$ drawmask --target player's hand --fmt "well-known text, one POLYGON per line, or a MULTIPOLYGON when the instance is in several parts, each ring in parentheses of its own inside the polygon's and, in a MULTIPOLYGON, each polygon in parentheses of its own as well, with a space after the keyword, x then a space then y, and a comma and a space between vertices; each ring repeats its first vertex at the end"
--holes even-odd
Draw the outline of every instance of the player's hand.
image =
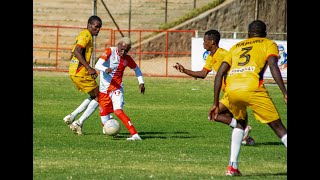
POLYGON ((95 69, 90 67, 89 66, 88 71, 90 75, 93 79, 96 79, 98 75, 95 69))
POLYGON ((94 80, 95 79, 99 76, 98 75, 97 73, 93 73, 95 74, 91 74, 91 76, 94 80))
POLYGON ((219 114, 219 107, 214 105, 209 109, 208 118, 208 120, 211 121, 215 121, 215 120, 219 114))
POLYGON ((145 90, 144 82, 143 84, 142 82, 139 86, 141 94, 144 94, 145 90))
POLYGON ((112 68, 108 68, 104 71, 107 73, 110 73, 114 70, 112 68))
POLYGON ((185 68, 179 63, 175 63, 177 64, 173 66, 175 69, 179 70, 179 72, 183 73, 185 68))
POLYGON ((287 95, 284 95, 284 100, 287 105, 287 95))

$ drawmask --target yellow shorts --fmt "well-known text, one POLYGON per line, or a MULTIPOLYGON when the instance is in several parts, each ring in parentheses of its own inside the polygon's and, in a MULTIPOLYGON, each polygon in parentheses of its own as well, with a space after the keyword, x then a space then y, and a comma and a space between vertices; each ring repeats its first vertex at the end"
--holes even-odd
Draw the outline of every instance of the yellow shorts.
MULTIPOLYGON (((236 109, 237 108, 236 106, 232 106, 230 105, 228 97, 226 92, 225 91, 222 97, 219 101, 221 103, 232 113, 233 111, 237 111, 235 110, 231 109, 234 108, 236 109)), ((241 120, 244 120, 247 115, 247 111, 241 111, 241 113, 242 115, 240 116, 244 118, 241 118, 241 120)), ((239 120, 240 120, 240 119, 236 119, 239 120)))
POLYGON ((231 109, 231 111, 236 119, 240 119, 244 118, 244 114, 246 113, 246 108, 249 107, 252 109, 256 120, 260 121, 262 123, 269 123, 279 119, 279 114, 272 100, 264 86, 261 86, 261 87, 254 91, 238 90, 240 89, 236 90, 228 91, 227 94, 229 101, 231 109), (232 107, 235 106, 237 107, 232 107))
POLYGON ((98 85, 95 79, 94 79, 90 76, 78 76, 70 75, 70 77, 73 82, 75 86, 78 90, 83 92, 88 93, 98 87, 98 85))

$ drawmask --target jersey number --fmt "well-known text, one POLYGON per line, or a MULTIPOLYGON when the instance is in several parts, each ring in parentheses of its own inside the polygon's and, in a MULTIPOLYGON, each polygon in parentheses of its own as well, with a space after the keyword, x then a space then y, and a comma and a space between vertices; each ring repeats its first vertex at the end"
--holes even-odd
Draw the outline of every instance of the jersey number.
POLYGON ((243 66, 247 64, 248 62, 249 64, 250 58, 250 54, 246 54, 252 49, 252 46, 243 48, 241 49, 244 51, 240 56, 240 58, 245 58, 246 59, 245 62, 239 62, 238 64, 239 66, 243 66))

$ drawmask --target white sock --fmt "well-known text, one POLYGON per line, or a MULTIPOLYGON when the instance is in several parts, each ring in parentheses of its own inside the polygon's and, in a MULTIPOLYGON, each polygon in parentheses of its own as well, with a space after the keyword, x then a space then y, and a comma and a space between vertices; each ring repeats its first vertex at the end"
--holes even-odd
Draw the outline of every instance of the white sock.
POLYGON ((232 119, 232 120, 229 125, 230 126, 234 128, 237 126, 237 120, 233 118, 232 119))
POLYGON ((110 114, 109 114, 105 116, 100 116, 101 120, 101 123, 104 125, 108 120, 113 119, 112 115, 110 114))
POLYGON ((287 134, 285 134, 285 135, 281 137, 281 140, 286 147, 287 147, 287 134))
POLYGON ((231 140, 231 146, 230 159, 229 164, 233 166, 233 168, 238 169, 238 159, 240 152, 241 143, 244 135, 244 130, 238 128, 234 128, 232 131, 231 140))
POLYGON ((96 100, 92 100, 87 107, 87 109, 85 111, 78 120, 78 121, 81 127, 83 124, 87 119, 95 110, 98 106, 99 105, 97 101, 96 100))
POLYGON ((85 99, 80 106, 71 113, 71 115, 75 118, 78 114, 82 112, 86 109, 88 105, 91 101, 92 100, 89 96, 89 98, 85 99))

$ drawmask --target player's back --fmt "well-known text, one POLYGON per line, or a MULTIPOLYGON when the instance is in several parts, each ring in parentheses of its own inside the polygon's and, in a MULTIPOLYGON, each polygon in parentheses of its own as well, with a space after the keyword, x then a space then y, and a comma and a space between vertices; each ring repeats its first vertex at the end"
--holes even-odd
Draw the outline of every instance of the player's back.
POLYGON ((263 75, 267 66, 267 58, 271 55, 278 56, 278 48, 276 43, 270 39, 258 37, 249 38, 238 43, 233 46, 230 50, 226 60, 231 66, 228 74, 227 81, 228 90, 243 88, 249 90, 253 90, 257 88, 261 83, 263 79, 263 75))

